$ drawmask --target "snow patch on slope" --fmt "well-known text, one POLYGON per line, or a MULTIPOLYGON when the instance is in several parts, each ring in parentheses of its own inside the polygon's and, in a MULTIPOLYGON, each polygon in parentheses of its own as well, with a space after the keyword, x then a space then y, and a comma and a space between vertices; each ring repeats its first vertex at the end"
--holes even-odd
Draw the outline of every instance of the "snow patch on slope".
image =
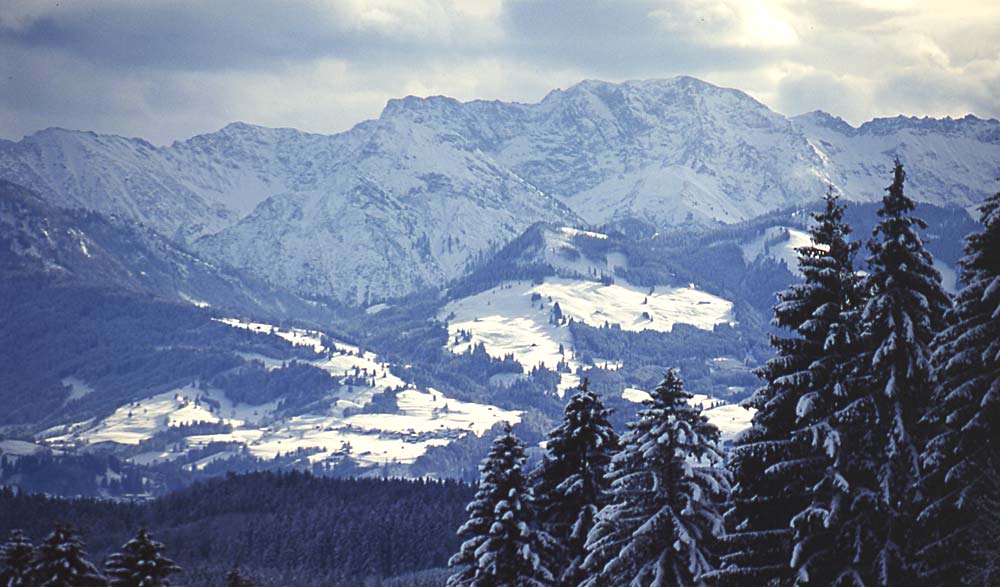
POLYGON ((744 259, 748 264, 762 256, 771 258, 777 261, 784 261, 789 271, 798 276, 802 276, 798 263, 798 248, 813 245, 810 235, 803 230, 779 226, 769 227, 761 236, 741 245, 744 259))
POLYGON ((541 364, 553 369, 563 359, 575 366, 572 337, 567 326, 554 324, 552 318, 556 303, 564 317, 597 327, 616 324, 625 330, 636 332, 646 330, 670 331, 677 322, 709 330, 718 324, 733 321, 733 306, 731 302, 694 288, 658 286, 651 291, 622 283, 606 285, 598 282, 564 278, 546 278, 541 285, 528 281, 506 282, 490 290, 446 304, 438 318, 447 321, 450 336, 449 351, 462 354, 481 342, 491 356, 499 357, 512 353, 517 361, 530 368, 541 364))

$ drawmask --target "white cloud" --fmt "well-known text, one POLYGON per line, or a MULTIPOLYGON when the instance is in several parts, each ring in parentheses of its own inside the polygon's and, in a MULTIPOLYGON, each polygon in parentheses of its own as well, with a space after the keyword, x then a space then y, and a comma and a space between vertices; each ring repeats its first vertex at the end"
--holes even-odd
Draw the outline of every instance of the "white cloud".
POLYGON ((537 100, 554 87, 565 87, 584 78, 618 80, 686 74, 742 89, 786 115, 821 108, 857 124, 876 115, 1000 115, 1000 5, 973 1, 763 0, 396 0, 304 0, 282 3, 259 0, 225 1, 7 0, 0 18, 0 79, 6 82, 0 97, 0 136, 13 138, 53 124, 143 137, 162 142, 216 129, 233 120, 333 133, 378 114, 387 99, 408 94, 445 94, 461 99, 537 100))

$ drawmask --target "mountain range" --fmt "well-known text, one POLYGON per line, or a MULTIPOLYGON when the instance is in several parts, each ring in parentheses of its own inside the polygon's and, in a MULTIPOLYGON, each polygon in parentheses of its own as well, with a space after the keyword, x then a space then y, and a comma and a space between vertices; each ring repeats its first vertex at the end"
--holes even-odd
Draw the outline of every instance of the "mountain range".
POLYGON ((446 283, 463 275, 476 260, 508 243, 537 221, 582 227, 637 220, 659 229, 682 226, 705 227, 746 220, 772 210, 803 205, 818 199, 828 186, 852 200, 871 201, 881 196, 893 157, 907 164, 910 194, 920 201, 969 209, 995 187, 996 161, 1000 160, 1000 122, 968 116, 960 119, 877 118, 856 128, 823 111, 787 118, 738 90, 722 88, 688 77, 619 83, 588 81, 553 92, 536 104, 409 97, 389 102, 378 119, 363 122, 342 134, 324 135, 234 123, 218 131, 161 147, 138 139, 47 128, 16 142, 0 141, 0 179, 31 188, 51 207, 88 210, 147 229, 205 260, 306 296, 328 296, 349 304, 364 305, 446 283))

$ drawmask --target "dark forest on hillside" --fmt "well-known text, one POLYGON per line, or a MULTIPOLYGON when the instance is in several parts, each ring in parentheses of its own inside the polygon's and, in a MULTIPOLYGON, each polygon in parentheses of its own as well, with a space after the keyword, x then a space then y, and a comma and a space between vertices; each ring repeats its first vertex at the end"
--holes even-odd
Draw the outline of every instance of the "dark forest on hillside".
POLYGON ((9 489, 0 491, 0 531, 4 536, 17 527, 38 544, 59 522, 71 525, 82 535, 93 563, 102 564, 106 556, 120 547, 141 527, 147 527, 166 547, 166 554, 185 570, 173 583, 190 587, 221 585, 225 574, 236 564, 261 587, 377 584, 381 580, 444 566, 460 542, 454 532, 464 518, 464 507, 473 494, 469 486, 457 482, 329 479, 298 473, 285 474, 257 473, 209 481, 147 503, 122 503, 94 500, 73 500, 16 494, 9 489))

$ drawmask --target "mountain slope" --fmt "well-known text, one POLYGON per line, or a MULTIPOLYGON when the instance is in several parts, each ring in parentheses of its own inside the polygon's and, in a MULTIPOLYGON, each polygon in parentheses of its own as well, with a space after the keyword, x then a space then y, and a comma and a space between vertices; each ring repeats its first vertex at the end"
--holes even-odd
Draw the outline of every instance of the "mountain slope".
POLYGON ((331 138, 340 153, 351 153, 351 158, 337 161, 333 170, 314 188, 286 192, 270 197, 234 226, 195 242, 196 250, 301 292, 316 293, 328 292, 352 302, 368 303, 374 298, 403 295, 423 287, 435 286, 460 276, 471 258, 508 242, 535 221, 580 222, 569 209, 488 158, 462 138, 437 131, 430 126, 410 125, 398 120, 388 119, 364 124, 350 132, 331 138))
POLYGON ((821 196, 827 183, 853 201, 873 201, 881 196, 892 157, 899 156, 910 170, 908 190, 920 201, 968 208, 996 187, 991 175, 1000 156, 1000 121, 976 119, 876 119, 856 129, 822 112, 787 119, 739 90, 718 87, 689 77, 614 84, 587 80, 533 104, 408 97, 390 101, 379 118, 332 136, 234 123, 219 131, 161 147, 136 139, 50 129, 16 142, 0 141, 0 177, 33 188, 53 205, 88 209, 138 222, 212 259, 246 270, 273 283, 313 295, 329 295, 357 304, 440 285, 461 275, 469 262, 508 242, 533 223, 541 221, 563 225, 602 224, 635 218, 661 228, 679 225, 705 226, 744 220, 774 209, 805 204, 821 196))
POLYGON ((830 179, 841 191, 859 200, 870 200, 882 196, 887 183, 885 171, 894 156, 898 156, 906 164, 908 193, 913 193, 918 201, 942 205, 952 204, 969 209, 979 204, 985 194, 995 192, 997 163, 1000 158, 1000 124, 996 119, 982 120, 970 115, 960 119, 939 119, 907 117, 876 119, 855 128, 824 112, 815 112, 792 118, 793 122, 809 137, 810 142, 822 156, 830 179))
POLYGON ((45 275, 56 279, 154 295, 161 299, 279 318, 328 322, 333 314, 325 305, 305 300, 255 279, 194 255, 150 229, 121 220, 114 222, 95 212, 61 209, 47 203, 31 190, 0 180, 0 275, 45 275))

